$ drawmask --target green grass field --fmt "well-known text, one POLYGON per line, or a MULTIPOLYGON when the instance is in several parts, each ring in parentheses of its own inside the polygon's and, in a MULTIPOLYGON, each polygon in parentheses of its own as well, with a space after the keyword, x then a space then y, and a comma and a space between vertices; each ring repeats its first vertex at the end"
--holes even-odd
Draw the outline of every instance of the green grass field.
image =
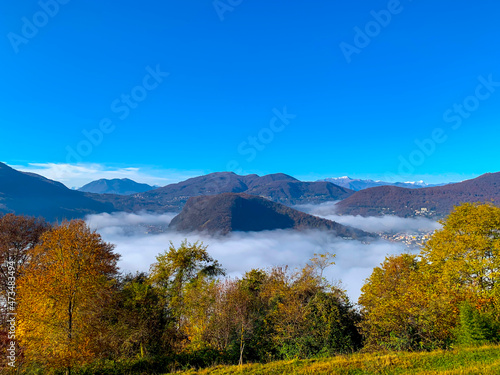
POLYGON ((249 364, 241 366, 220 366, 196 371, 194 370, 178 373, 179 374, 208 374, 212 375, 239 374, 260 374, 264 375, 281 374, 386 374, 467 374, 496 375, 500 374, 500 346, 486 346, 476 348, 418 353, 370 354, 358 354, 313 360, 297 360, 273 362, 268 364, 249 364))

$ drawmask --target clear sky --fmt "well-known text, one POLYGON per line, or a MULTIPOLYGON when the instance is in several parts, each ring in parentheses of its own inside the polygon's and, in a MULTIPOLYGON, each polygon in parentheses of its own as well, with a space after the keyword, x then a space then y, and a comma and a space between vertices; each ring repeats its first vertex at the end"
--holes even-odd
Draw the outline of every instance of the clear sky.
POLYGON ((68 171, 79 166, 80 170, 131 170, 168 179, 222 170, 262 174, 280 172, 307 179, 347 175, 365 178, 407 180, 425 179, 430 182, 471 177, 499 170, 500 102, 500 2, 492 0, 476 2, 463 0, 339 1, 192 0, 170 1, 25 0, 0 3, 0 125, 0 161, 30 169, 68 171))

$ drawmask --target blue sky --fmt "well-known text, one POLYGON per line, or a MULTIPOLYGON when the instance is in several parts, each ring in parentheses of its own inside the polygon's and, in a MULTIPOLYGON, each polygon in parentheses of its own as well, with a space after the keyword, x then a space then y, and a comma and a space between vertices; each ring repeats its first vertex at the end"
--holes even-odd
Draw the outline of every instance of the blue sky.
POLYGON ((100 175, 110 176, 128 171, 134 178, 162 183, 193 175, 224 170, 262 174, 282 172, 306 179, 346 175, 374 179, 445 181, 473 177, 483 173, 499 171, 500 97, 499 3, 492 0, 482 2, 413 0, 369 1, 255 1, 244 0, 150 1, 43 0, 39 1, 3 2, 0 6, 0 80, 3 88, 0 92, 0 160, 14 166, 37 171, 75 185, 100 175))

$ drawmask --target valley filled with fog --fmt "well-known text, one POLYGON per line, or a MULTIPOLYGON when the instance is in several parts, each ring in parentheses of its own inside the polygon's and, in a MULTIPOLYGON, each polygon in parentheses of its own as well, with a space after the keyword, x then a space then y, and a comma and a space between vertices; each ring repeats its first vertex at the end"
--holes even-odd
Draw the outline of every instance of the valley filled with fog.
MULTIPOLYGON (((229 276, 237 277, 254 268, 264 268, 287 265, 291 268, 302 267, 314 254, 329 251, 336 254, 335 265, 324 271, 327 279, 335 283, 342 282, 342 287, 347 290, 352 302, 356 302, 365 279, 369 277, 374 267, 378 266, 386 256, 406 252, 418 253, 418 248, 409 246, 403 242, 389 241, 381 238, 368 243, 352 240, 343 240, 330 231, 312 230, 303 231, 291 230, 279 230, 256 232, 234 232, 224 236, 213 236, 201 233, 181 233, 166 229, 176 213, 168 213, 160 215, 146 213, 134 214, 122 213, 90 215, 86 218, 87 223, 101 234, 104 240, 116 245, 115 251, 121 255, 119 263, 122 272, 147 272, 158 254, 167 249, 171 240, 176 247, 186 238, 191 242, 201 241, 208 246, 209 253, 222 264, 229 276)), ((392 216, 376 217, 340 216, 335 214, 335 201, 317 205, 302 205, 295 208, 308 213, 374 233, 401 233, 411 235, 424 232, 432 232, 441 226, 436 222, 425 218, 407 219, 392 216)))

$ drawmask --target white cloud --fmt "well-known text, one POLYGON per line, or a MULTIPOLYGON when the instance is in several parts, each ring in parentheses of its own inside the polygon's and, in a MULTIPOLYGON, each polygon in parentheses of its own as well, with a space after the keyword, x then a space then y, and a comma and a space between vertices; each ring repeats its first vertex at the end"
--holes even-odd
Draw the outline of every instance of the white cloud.
POLYGON ((110 167, 100 164, 85 163, 77 164, 51 163, 30 163, 26 166, 19 165, 11 165, 11 167, 21 171, 35 173, 43 176, 47 178, 61 182, 71 188, 78 188, 92 181, 100 179, 128 178, 140 183, 163 186, 203 174, 201 171, 181 171, 166 169, 136 168, 135 167, 121 168, 116 168, 110 167))
POLYGON ((341 240, 326 231, 304 231, 282 230, 244 233, 236 232, 224 237, 212 237, 200 234, 183 234, 175 232, 168 232, 160 234, 148 234, 144 227, 136 226, 132 230, 130 225, 155 225, 165 226, 175 214, 155 215, 147 214, 141 215, 122 213, 112 214, 92 215, 87 218, 89 225, 98 231, 105 241, 115 244, 117 252, 122 255, 119 268, 126 272, 147 271, 157 255, 167 249, 171 240, 177 247, 185 237, 191 242, 201 240, 208 248, 209 253, 223 265, 230 276, 239 276, 254 268, 266 268, 278 265, 287 265, 292 268, 301 267, 316 253, 330 251, 336 254, 336 265, 325 271, 325 276, 333 281, 340 280, 354 303, 357 301, 363 282, 384 259, 386 255, 404 252, 405 246, 380 240, 369 244, 364 244, 358 241, 341 240))
POLYGON ((442 228, 440 224, 433 220, 421 217, 417 218, 403 218, 389 215, 378 217, 372 216, 368 217, 344 215, 336 215, 336 202, 328 202, 316 205, 311 204, 294 206, 301 211, 346 225, 352 226, 369 232, 382 233, 414 233, 422 231, 429 232, 442 228))

